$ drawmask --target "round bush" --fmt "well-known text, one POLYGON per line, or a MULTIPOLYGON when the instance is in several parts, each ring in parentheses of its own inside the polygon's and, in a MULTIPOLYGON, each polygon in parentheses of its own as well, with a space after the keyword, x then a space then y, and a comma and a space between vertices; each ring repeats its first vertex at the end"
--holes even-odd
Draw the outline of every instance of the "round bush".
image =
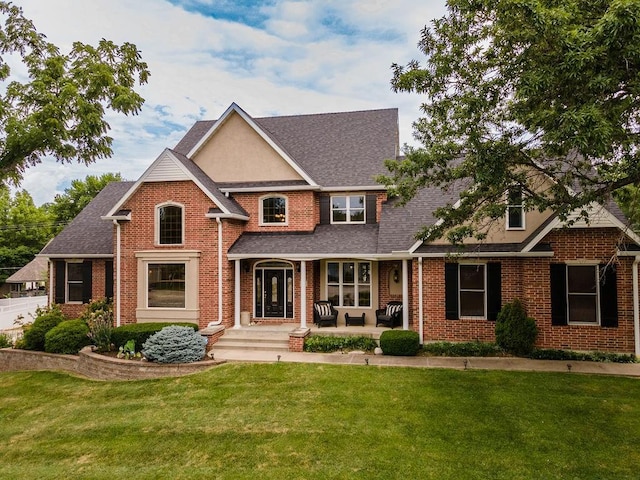
POLYGON ((142 353, 148 360, 160 363, 190 363, 198 361, 204 357, 207 340, 190 327, 176 326, 168 326, 153 335, 144 343, 142 353))
POLYGON ((45 351, 49 353, 66 354, 77 354, 81 349, 90 344, 89 329, 85 321, 81 319, 62 321, 45 335, 45 351))
POLYGON ((395 330, 386 330, 380 336, 380 347, 385 355, 400 356, 415 356, 419 350, 419 334, 413 331, 395 330))
POLYGON ((513 302, 505 304, 497 315, 495 330, 496 343, 506 351, 519 356, 524 356, 528 355, 533 351, 538 333, 538 330, 534 319, 526 316, 526 310, 519 300, 514 300, 513 302))
POLYGON ((23 337, 20 343, 20 347, 27 350, 33 350, 44 351, 45 347, 45 335, 52 329, 66 319, 58 307, 54 306, 49 308, 38 309, 34 322, 25 330, 23 337))
POLYGON ((127 324, 113 329, 111 333, 111 341, 115 346, 116 350, 120 347, 125 345, 130 340, 134 340, 136 351, 146 342, 149 337, 168 326, 175 325, 189 327, 194 331, 198 331, 198 325, 191 323, 161 322, 154 323, 148 322, 146 323, 127 324))

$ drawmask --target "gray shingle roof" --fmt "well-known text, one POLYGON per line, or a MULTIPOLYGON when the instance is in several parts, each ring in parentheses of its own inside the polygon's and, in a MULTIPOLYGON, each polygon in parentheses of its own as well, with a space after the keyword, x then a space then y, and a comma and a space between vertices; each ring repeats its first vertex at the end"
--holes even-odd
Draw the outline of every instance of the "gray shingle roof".
POLYGON ((306 233, 245 233, 231 248, 228 254, 235 255, 302 255, 317 256, 328 255, 349 255, 360 256, 370 254, 375 254, 377 249, 378 225, 319 225, 314 232, 306 233))
POLYGON ((39 254, 43 256, 93 256, 100 255, 109 256, 113 255, 113 222, 106 220, 102 220, 101 216, 106 215, 129 189, 133 186, 134 182, 114 182, 107 185, 78 215, 75 219, 70 222, 39 254))
POLYGON ((6 279, 6 283, 21 283, 41 281, 46 281, 48 268, 47 259, 43 257, 36 256, 33 260, 6 279))
MULTIPOLYGON (((374 180, 375 176, 385 172, 384 159, 395 159, 398 152, 398 109, 382 109, 377 110, 289 116, 254 118, 255 123, 311 177, 315 182, 324 187, 341 187, 362 186, 381 187, 374 180)), ((195 124, 175 147, 175 151, 186 155, 210 129, 216 121, 200 121, 195 124)))

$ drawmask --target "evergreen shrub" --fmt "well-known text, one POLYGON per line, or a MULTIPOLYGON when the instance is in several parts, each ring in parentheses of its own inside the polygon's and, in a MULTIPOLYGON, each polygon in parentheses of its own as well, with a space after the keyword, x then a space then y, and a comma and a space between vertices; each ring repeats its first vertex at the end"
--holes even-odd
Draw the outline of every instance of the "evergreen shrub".
POLYGON ((504 305, 498 314, 496 321, 495 331, 496 343, 507 352, 520 356, 527 356, 533 351, 536 339, 538 334, 538 330, 534 319, 526 316, 526 310, 518 299, 504 305))
POLYGON ((415 356, 418 352, 420 347, 419 342, 419 334, 413 331, 397 330, 386 330, 380 336, 380 347, 385 355, 400 356, 415 356))
POLYGON ((111 334, 111 341, 115 346, 116 351, 130 340, 134 340, 136 350, 141 348, 150 336, 160 331, 167 326, 175 325, 188 327, 195 331, 198 331, 198 325, 191 323, 161 322, 157 323, 143 323, 129 324, 114 328, 111 334))
POLYGON ((480 357, 499 356, 504 354, 504 350, 494 343, 484 342, 433 342, 431 343, 425 343, 422 350, 424 354, 428 355, 437 356, 464 357, 480 357))
POLYGON ((53 306, 36 309, 36 315, 33 323, 25 328, 24 334, 19 344, 20 348, 30 350, 44 351, 45 347, 45 335, 53 328, 66 319, 57 305, 51 305, 53 306))
POLYGON ((143 345, 142 353, 148 360, 160 363, 190 363, 202 360, 205 354, 207 339, 189 327, 172 325, 165 327, 160 331, 152 335, 148 339, 143 345))
POLYGON ((370 337, 360 336, 333 336, 311 335, 305 339, 304 352, 311 352, 328 353, 343 350, 343 351, 360 350, 367 352, 371 352, 378 346, 376 341, 370 337))
POLYGON ((83 348, 91 343, 89 336, 89 328, 83 319, 75 319, 61 322, 49 331, 45 336, 45 345, 44 350, 49 353, 64 354, 70 354, 75 355, 83 348))

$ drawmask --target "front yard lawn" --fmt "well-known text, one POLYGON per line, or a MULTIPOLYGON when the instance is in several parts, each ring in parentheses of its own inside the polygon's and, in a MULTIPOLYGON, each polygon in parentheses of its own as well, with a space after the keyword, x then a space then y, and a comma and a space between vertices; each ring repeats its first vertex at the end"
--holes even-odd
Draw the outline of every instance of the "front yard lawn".
POLYGON ((467 371, 278 363, 274 364, 227 364, 206 372, 182 378, 129 382, 97 382, 51 372, 0 373, 0 478, 17 479, 91 478, 178 479, 196 478, 235 479, 485 479, 637 478, 640 461, 640 380, 586 375, 488 371, 467 371))

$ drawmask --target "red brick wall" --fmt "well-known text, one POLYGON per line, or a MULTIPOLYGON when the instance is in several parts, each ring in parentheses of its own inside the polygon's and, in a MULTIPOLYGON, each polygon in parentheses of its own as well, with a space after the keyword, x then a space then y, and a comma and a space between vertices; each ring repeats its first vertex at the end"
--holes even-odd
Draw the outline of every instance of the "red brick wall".
POLYGON ((319 222, 319 211, 318 202, 313 191, 293 191, 291 192, 274 192, 273 195, 281 195, 286 197, 288 201, 288 225, 270 225, 260 226, 259 222, 260 220, 261 198, 272 194, 256 193, 234 193, 233 197, 247 212, 250 216, 250 221, 246 224, 245 231, 255 232, 258 231, 312 231, 319 222))
MULTIPOLYGON (((619 258, 617 272, 619 324, 617 328, 578 325, 552 326, 549 275, 549 264, 583 259, 603 263, 608 262, 615 253, 620 233, 617 229, 582 229, 560 230, 551 233, 541 241, 552 245, 554 257, 528 258, 484 258, 480 261, 497 261, 501 263, 502 285, 502 305, 517 298, 525 304, 529 315, 535 319, 540 332, 536 346, 544 348, 558 348, 578 350, 594 350, 628 352, 634 352, 632 288, 632 258, 619 258)), ((445 320, 444 259, 425 259, 423 270, 424 294, 424 341, 494 341, 495 324, 491 321, 470 319, 445 320)), ((414 288, 417 292, 417 283, 414 288)))

